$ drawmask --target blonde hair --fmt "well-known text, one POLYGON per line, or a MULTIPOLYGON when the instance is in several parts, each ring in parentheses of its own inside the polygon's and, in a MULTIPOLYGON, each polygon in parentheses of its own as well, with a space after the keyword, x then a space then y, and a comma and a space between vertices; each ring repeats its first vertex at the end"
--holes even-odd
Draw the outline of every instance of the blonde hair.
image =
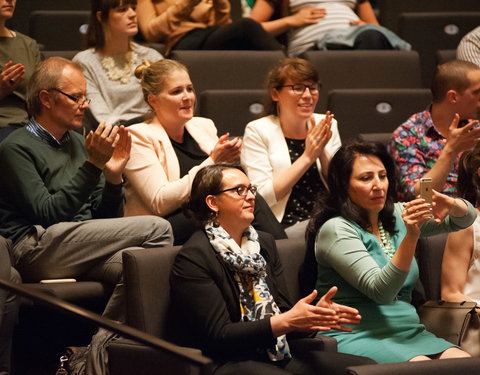
POLYGON ((148 95, 158 95, 162 90, 166 80, 174 71, 182 70, 188 73, 188 69, 182 64, 174 60, 167 59, 163 59, 153 63, 149 60, 143 61, 135 70, 135 75, 140 81, 145 101, 148 103, 148 95))

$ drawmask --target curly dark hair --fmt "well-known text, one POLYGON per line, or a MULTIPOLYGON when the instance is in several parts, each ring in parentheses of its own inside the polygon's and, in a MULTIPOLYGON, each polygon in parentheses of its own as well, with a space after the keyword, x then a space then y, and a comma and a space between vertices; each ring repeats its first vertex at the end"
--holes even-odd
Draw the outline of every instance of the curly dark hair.
POLYGON ((457 194, 458 196, 467 200, 476 208, 480 203, 480 177, 478 173, 480 166, 480 144, 477 144, 474 149, 468 150, 463 153, 460 159, 458 169, 458 178, 456 186, 457 194))
POLYGON ((307 245, 310 250, 313 250, 316 235, 320 227, 329 219, 337 216, 341 216, 348 220, 356 223, 365 230, 369 230, 370 224, 367 211, 352 202, 348 194, 349 183, 352 171, 354 161, 360 155, 372 155, 378 157, 382 162, 385 167, 389 184, 386 200, 384 207, 379 214, 380 219, 385 229, 392 234, 395 233, 394 203, 396 200, 396 185, 395 166, 393 161, 383 144, 376 142, 366 142, 354 141, 344 145, 335 153, 329 165, 327 181, 328 191, 321 195, 318 199, 306 232, 307 245))

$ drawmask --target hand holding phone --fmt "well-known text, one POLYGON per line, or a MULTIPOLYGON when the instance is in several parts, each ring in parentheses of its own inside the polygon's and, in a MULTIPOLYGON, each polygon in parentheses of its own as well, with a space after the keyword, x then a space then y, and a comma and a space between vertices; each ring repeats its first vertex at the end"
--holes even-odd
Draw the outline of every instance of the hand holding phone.
POLYGON ((426 202, 431 204, 432 202, 432 179, 430 178, 421 178, 420 181, 420 195, 426 202))

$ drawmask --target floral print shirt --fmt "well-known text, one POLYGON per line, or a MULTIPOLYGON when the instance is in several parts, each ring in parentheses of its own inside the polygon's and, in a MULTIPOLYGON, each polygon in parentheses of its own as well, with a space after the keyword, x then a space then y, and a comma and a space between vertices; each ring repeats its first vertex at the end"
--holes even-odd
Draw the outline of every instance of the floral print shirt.
MULTIPOLYGON (((400 184, 400 198, 407 200, 412 198, 416 180, 422 177, 433 167, 437 160, 446 143, 446 139, 437 131, 431 117, 430 108, 424 111, 414 114, 404 123, 394 131, 393 135, 388 147, 389 151, 397 166, 397 171, 400 184)), ((454 195, 457 178, 458 157, 451 170, 444 186, 443 193, 450 195, 454 195)))

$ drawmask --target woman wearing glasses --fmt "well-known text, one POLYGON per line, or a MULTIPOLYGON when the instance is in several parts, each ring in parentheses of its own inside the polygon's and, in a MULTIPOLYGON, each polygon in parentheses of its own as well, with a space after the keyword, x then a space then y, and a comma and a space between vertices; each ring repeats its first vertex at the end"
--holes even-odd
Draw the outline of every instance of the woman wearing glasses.
MULTIPOLYGON (((194 230, 194 224, 184 216, 180 208, 190 195, 192 181, 199 169, 204 166, 221 162, 231 162, 239 159, 242 141, 238 138, 229 140, 227 133, 218 138, 214 123, 209 119, 193 116, 196 99, 195 93, 186 67, 180 63, 173 60, 161 60, 154 63, 147 61, 137 68, 135 74, 140 78, 145 100, 152 109, 150 117, 146 122, 133 125, 129 128, 132 139, 131 157, 125 169, 126 181, 126 199, 125 212, 126 216, 151 214, 167 218, 172 225, 176 244, 183 244, 194 230)), ((260 218, 265 217, 264 223, 268 222, 269 232, 274 232, 277 238, 285 235, 273 218, 268 219, 269 207, 265 204, 266 209, 259 213, 260 218)))
POLYGON ((136 10, 136 0, 91 0, 91 12, 87 38, 88 44, 90 48, 77 54, 73 60, 84 67, 83 73, 87 80, 87 93, 92 102, 89 108, 93 117, 91 126, 95 127, 98 122, 105 121, 109 124, 121 123, 127 125, 133 123, 140 122, 143 115, 150 109, 143 99, 142 92, 138 79, 134 75, 134 69, 144 60, 156 61, 163 58, 156 50, 142 46, 132 41, 132 37, 138 33, 136 10))
POLYGON ((201 226, 179 252, 174 263, 170 280, 173 314, 176 324, 174 328, 175 336, 180 344, 201 349, 202 353, 215 360, 215 374, 286 374, 343 374, 348 365, 372 363, 369 359, 336 353, 315 351, 314 335, 317 330, 352 330, 343 324, 358 324, 361 318, 356 309, 330 302, 338 289, 332 288, 314 305, 310 304, 317 295, 316 290, 293 305, 290 301, 274 240, 269 234, 257 231, 251 226, 256 200, 256 190, 240 166, 229 164, 218 164, 204 167, 197 173, 192 186, 192 195, 187 205, 201 226))
POLYGON ((325 115, 315 114, 314 110, 319 98, 319 77, 313 65, 306 60, 295 58, 288 58, 281 61, 269 74, 267 81, 267 88, 270 96, 265 109, 267 116, 249 123, 245 129, 241 159, 252 182, 256 184, 278 220, 285 227, 290 227, 287 231, 289 237, 304 236, 306 223, 314 204, 316 194, 325 189, 324 179, 326 175, 330 158, 341 145, 337 124, 329 112, 325 115))

